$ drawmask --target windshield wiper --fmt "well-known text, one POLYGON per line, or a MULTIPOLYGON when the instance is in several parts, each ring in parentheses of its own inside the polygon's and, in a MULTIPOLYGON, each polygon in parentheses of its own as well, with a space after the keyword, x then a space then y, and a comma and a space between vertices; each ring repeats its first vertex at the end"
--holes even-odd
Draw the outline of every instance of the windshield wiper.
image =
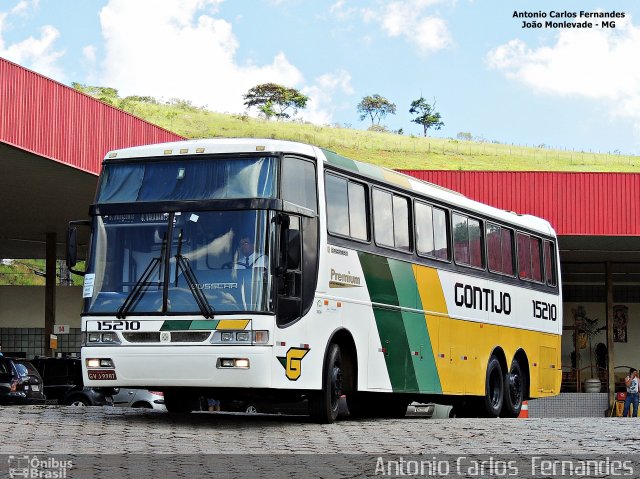
POLYGON ((182 242, 182 229, 178 236, 177 254, 175 256, 176 262, 175 284, 177 287, 178 277, 178 268, 182 271, 188 286, 203 316, 208 319, 212 319, 214 316, 214 310, 201 290, 197 286, 197 279, 188 259, 181 254, 182 242))
POLYGON ((116 317, 119 319, 124 319, 133 305, 137 302, 146 291, 150 284, 149 280, 156 270, 160 268, 166 247, 166 232, 163 240, 161 252, 161 256, 159 257, 152 258, 141 276, 135 284, 133 288, 127 296, 124 302, 117 312, 116 317))

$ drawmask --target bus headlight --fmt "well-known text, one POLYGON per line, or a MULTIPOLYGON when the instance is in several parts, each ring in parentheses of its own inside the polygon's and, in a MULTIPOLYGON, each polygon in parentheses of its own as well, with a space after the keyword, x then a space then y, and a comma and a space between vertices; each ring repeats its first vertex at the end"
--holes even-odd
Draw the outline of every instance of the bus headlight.
POLYGON ((114 367, 112 359, 108 358, 87 358, 85 362, 88 369, 108 368, 112 368, 114 367))
POLYGON ((246 342, 250 340, 250 333, 247 331, 244 331, 236 333, 236 340, 239 342, 246 342))
POLYGON ((101 333, 97 332, 87 332, 86 335, 87 343, 92 345, 97 344, 119 344, 121 343, 120 339, 117 334, 118 333, 112 332, 101 333))
POLYGON ((254 344, 268 344, 269 338, 269 330, 260 330, 252 331, 244 330, 242 331, 214 331, 210 341, 213 344, 247 344, 245 345, 254 344))
POLYGON ((250 367, 249 359, 245 358, 219 358, 217 362, 217 368, 230 368, 245 369, 249 369, 250 367))
POLYGON ((110 332, 108 333, 103 333, 102 336, 102 342, 105 343, 120 343, 120 341, 116 333, 110 332))
POLYGON ((231 332, 223 332, 221 335, 221 341, 225 342, 229 342, 234 340, 234 334, 231 332))

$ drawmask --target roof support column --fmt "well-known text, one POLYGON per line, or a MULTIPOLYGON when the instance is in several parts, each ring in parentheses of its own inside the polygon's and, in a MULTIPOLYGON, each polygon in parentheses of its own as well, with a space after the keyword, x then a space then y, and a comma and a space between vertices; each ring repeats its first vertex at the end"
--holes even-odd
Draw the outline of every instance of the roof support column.
POLYGON ((49 356, 53 356, 54 352, 50 347, 50 336, 53 332, 55 323, 56 296, 55 298, 56 278, 56 264, 57 260, 56 253, 56 248, 57 236, 55 232, 50 232, 46 234, 46 271, 45 294, 45 346, 45 355, 49 356))
POLYGON ((609 402, 610 406, 614 404, 615 386, 614 368, 615 366, 614 362, 613 321, 613 279, 611 262, 606 262, 606 322, 607 352, 608 356, 607 367, 609 402))

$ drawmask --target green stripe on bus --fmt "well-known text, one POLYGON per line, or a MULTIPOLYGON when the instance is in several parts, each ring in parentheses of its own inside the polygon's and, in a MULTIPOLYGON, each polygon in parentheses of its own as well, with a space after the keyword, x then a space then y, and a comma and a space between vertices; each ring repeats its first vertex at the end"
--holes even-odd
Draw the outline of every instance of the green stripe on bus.
POLYGON ((165 320, 160 330, 161 331, 189 330, 191 322, 193 321, 189 320, 165 320))
MULTIPOLYGON (((402 315, 415 377, 417 381, 419 391, 427 393, 442 393, 441 387, 429 334, 426 324, 424 314, 415 312, 402 311, 402 315)), ((422 310, 422 306, 413 269, 411 264, 389 258, 389 265, 401 306, 422 310)))
MULTIPOLYGON (((375 306, 373 310, 382 348, 387 349, 384 354, 392 389, 399 392, 418 391, 418 385, 412 361, 403 314, 400 310, 375 306)), ((399 306, 401 300, 405 300, 404 296, 398 297, 395 282, 386 258, 364 253, 358 253, 371 299, 374 302, 399 306)))
POLYGON ((189 330, 215 330, 220 320, 195 320, 190 323, 189 330))
POLYGON ((356 172, 358 172, 358 168, 355 161, 348 158, 342 156, 332 151, 323 149, 323 152, 329 164, 337 166, 356 172))

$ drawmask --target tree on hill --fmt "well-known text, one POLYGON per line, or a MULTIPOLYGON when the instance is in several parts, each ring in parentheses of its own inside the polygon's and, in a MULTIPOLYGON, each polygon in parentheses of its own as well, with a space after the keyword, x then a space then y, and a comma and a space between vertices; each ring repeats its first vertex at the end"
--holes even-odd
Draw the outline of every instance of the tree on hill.
POLYGON ((418 99, 413 101, 410 106, 410 113, 418 116, 411 121, 423 126, 424 134, 426 138, 429 127, 439 131, 444 124, 441 119, 440 113, 435 111, 435 98, 432 106, 422 96, 418 99))
POLYGON ((363 97, 359 104, 357 106, 357 110, 360 114, 360 119, 362 122, 365 118, 370 117, 372 125, 375 123, 379 125, 382 118, 383 118, 388 114, 396 114, 396 105, 385 98, 378 94, 363 97))
POLYGON ((291 116, 286 110, 292 108, 294 116, 299 109, 305 108, 309 98, 298 90, 273 83, 266 83, 257 85, 248 90, 243 96, 244 104, 247 108, 255 107, 268 119, 275 116, 278 119, 285 119, 291 116))

